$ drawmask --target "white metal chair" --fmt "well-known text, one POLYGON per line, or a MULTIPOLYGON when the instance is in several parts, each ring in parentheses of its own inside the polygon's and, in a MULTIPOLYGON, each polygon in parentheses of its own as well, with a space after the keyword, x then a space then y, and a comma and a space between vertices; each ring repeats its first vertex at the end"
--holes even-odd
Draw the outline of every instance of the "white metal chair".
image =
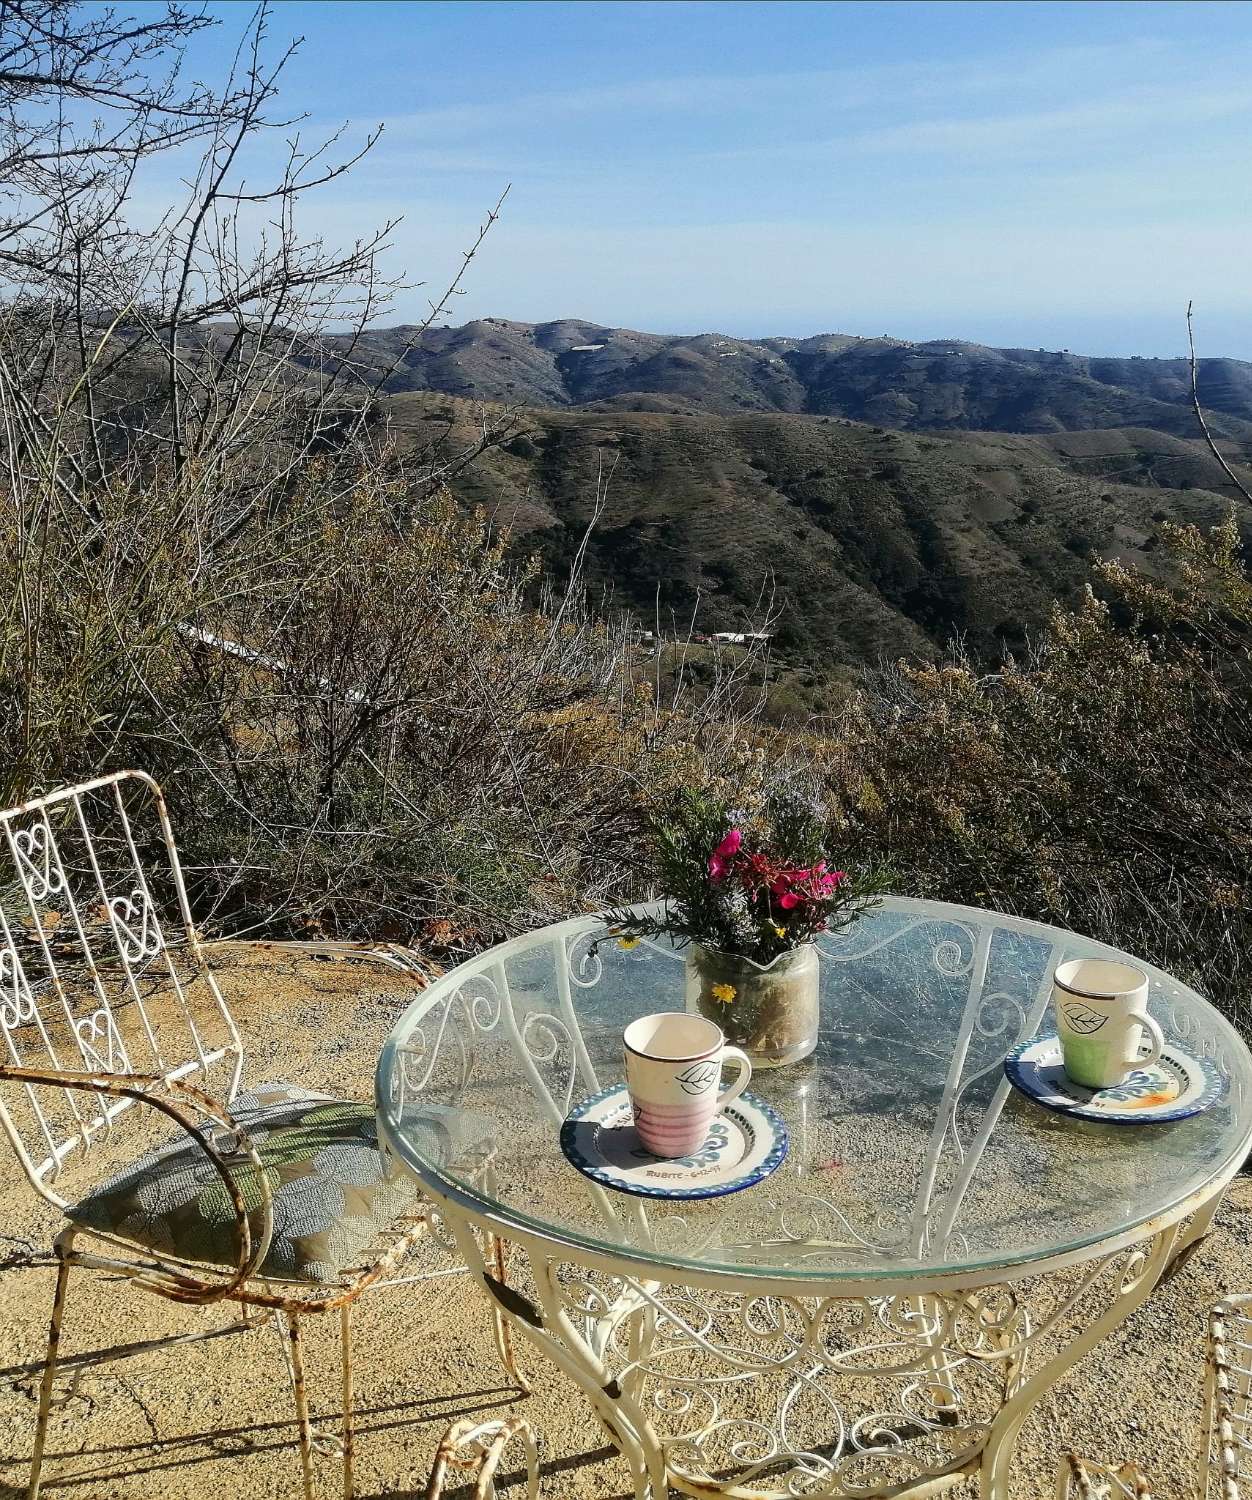
MULTIPOLYGON (((87 1356, 93 1362, 275 1321, 294 1395, 304 1496, 314 1496, 314 1451, 339 1452, 345 1497, 353 1488, 352 1305, 366 1289, 426 1278, 402 1275, 403 1263, 428 1225, 413 1184, 393 1174, 377 1148, 372 1107, 282 1084, 243 1092, 244 1046, 192 918, 165 800, 155 781, 139 771, 123 771, 51 793, 0 813, 0 1027, 8 1057, 0 1057, 0 1120, 34 1189, 66 1215, 55 1245, 58 1269, 47 1351, 43 1364, 28 1496, 37 1499, 70 1272, 99 1270, 180 1304, 238 1303, 240 1316, 226 1328, 146 1340, 87 1356), (310 1418, 300 1322, 316 1312, 338 1314, 341 1340, 342 1435, 315 1433, 310 1418), (66 1169, 104 1146, 112 1174, 72 1201, 62 1191, 66 1169), (142 1120, 155 1112, 181 1132, 134 1155, 142 1120)), ((293 946, 371 960, 420 975, 414 956, 402 948, 325 943, 293 946)), ((497 1343, 506 1368, 524 1391, 504 1331, 497 1320, 497 1343)))
POLYGON ((464 1419, 449 1427, 438 1449, 423 1500, 442 1500, 445 1482, 451 1473, 470 1473, 477 1477, 472 1500, 496 1500, 495 1475, 504 1453, 514 1438, 522 1446, 525 1457, 529 1500, 538 1500, 538 1457, 534 1433, 529 1423, 518 1417, 476 1423, 471 1419, 464 1419))
MULTIPOLYGON (((1252 1482, 1252 1318, 1246 1310, 1252 1308, 1252 1293, 1228 1297, 1211 1309, 1208 1322, 1204 1392, 1204 1415, 1195 1489, 1201 1500, 1240 1500, 1241 1482, 1252 1482)), ((1069 1453, 1062 1460, 1057 1473, 1056 1500, 1153 1500, 1148 1478, 1134 1461, 1107 1464, 1069 1453)))

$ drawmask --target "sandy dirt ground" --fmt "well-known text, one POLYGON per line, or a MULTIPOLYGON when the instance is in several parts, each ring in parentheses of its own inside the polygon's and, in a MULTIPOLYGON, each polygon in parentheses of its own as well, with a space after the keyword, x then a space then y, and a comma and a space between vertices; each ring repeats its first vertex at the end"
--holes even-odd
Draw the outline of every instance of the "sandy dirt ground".
MULTIPOLYGON (((94 1368, 63 1391, 50 1428, 45 1493, 97 1500, 223 1500, 227 1497, 299 1496, 299 1469, 289 1392, 272 1330, 262 1329, 94 1368)), ((544 1495, 554 1500, 631 1496, 627 1468, 608 1446, 579 1397, 531 1352, 524 1356, 536 1389, 524 1400, 511 1388, 495 1357, 486 1308, 465 1279, 456 1276, 369 1297, 358 1304, 358 1496, 420 1497, 439 1436, 452 1419, 465 1414, 524 1414, 540 1434, 544 1495)), ((1181 1274, 1070 1373, 1037 1410, 1018 1443, 1014 1496, 1047 1496, 1058 1453, 1070 1446, 1104 1457, 1134 1453, 1147 1468, 1161 1497, 1189 1494, 1198 1438, 1205 1310, 1225 1292, 1252 1287, 1252 1182, 1241 1178, 1228 1195, 1207 1243, 1181 1274)), ((222 976, 250 1050, 246 1079, 284 1078, 369 1100, 378 1047, 411 994, 358 965, 285 960, 234 965, 222 976)), ((7 1149, 0 1157, 0 1500, 22 1494, 36 1408, 29 1366, 42 1354, 54 1278, 48 1251, 58 1215, 34 1197, 7 1149)), ((126 1340, 223 1324, 224 1310, 184 1310, 101 1276, 82 1272, 70 1292, 63 1348, 67 1354, 126 1340)), ((338 1395, 334 1319, 313 1320, 309 1336, 315 1408, 332 1412, 338 1395)), ((337 1461, 322 1465, 321 1494, 338 1494, 337 1461)), ((506 1464, 504 1495, 523 1494, 514 1465, 506 1464)))

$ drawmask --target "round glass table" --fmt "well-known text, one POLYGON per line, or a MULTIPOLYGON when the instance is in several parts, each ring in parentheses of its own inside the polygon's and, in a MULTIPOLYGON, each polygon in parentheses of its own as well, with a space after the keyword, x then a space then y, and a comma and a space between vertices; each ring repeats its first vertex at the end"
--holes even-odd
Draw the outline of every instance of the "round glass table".
POLYGON ((979 1472, 984 1496, 1006 1496, 1014 1441, 1031 1408, 1069 1366, 1128 1315, 1203 1237, 1224 1190, 1252 1147, 1252 1058, 1233 1028, 1201 997, 1150 965, 1150 1008, 1174 1046, 1213 1063, 1222 1085, 1215 1105, 1188 1120, 1131 1126, 1082 1122, 1051 1113, 1010 1090, 1001 1065, 1012 1046, 1050 1028, 1051 972, 1065 958, 1126 955, 1068 932, 977 909, 891 897, 844 934, 822 940, 820 1043, 803 1063, 754 1075, 750 1087, 785 1118, 789 1153, 775 1174, 743 1192, 705 1200, 653 1201, 604 1190, 562 1156, 558 1129, 572 1106, 623 1077, 621 1030, 637 1015, 684 1008, 684 954, 662 941, 621 946, 595 917, 557 924, 483 953, 431 985, 396 1024, 379 1061, 376 1096, 383 1149, 418 1178, 446 1232, 490 1296, 498 1318, 548 1356, 577 1384, 631 1468, 638 1500, 670 1493, 759 1497, 924 1495, 979 1472))

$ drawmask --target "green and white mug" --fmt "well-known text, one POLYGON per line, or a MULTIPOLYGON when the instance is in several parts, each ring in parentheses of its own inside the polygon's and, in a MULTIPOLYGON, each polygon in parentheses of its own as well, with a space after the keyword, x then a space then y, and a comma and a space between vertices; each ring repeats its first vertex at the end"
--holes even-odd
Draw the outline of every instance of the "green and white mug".
POLYGON ((1066 1074, 1075 1082, 1094 1090, 1120 1085, 1133 1070, 1158 1060, 1165 1044, 1161 1027, 1147 1012, 1148 979, 1145 973, 1132 965, 1105 959, 1077 959, 1060 963, 1054 973, 1053 995, 1057 1028, 1066 1074), (1142 1049, 1145 1031, 1150 1039, 1147 1052, 1142 1049))

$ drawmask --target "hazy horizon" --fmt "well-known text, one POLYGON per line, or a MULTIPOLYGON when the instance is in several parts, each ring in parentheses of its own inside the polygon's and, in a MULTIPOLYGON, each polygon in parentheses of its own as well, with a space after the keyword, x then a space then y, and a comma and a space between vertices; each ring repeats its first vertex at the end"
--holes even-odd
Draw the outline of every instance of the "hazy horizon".
MULTIPOLYGON (((909 328, 894 328, 888 323, 876 328, 854 326, 770 329, 758 330, 747 324, 743 327, 721 326, 649 326, 623 323, 577 313, 538 318, 514 316, 506 312, 486 310, 471 313, 458 307, 452 320, 441 320, 437 326, 459 327, 472 322, 492 320, 536 326, 566 321, 669 337, 695 337, 703 335, 722 335, 756 342, 777 338, 801 340, 832 335, 858 335, 868 340, 884 337, 903 342, 922 343, 953 341, 1007 349, 1045 349, 1051 352, 1065 352, 1078 356, 1159 359, 1189 358, 1184 310, 1178 321, 1181 331, 1176 349, 1171 353, 1142 354, 1141 350, 1042 343, 1007 336, 1010 319, 1006 323, 1006 337, 972 338, 967 332, 944 327, 939 331, 916 332, 909 328)), ((1204 335, 1197 316, 1196 353, 1199 359, 1223 358, 1252 362, 1252 353, 1231 354, 1228 350, 1204 346, 1204 335)), ((396 316, 381 320, 375 327, 415 326, 420 320, 396 316)))
MULTIPOLYGON (((386 322, 417 321, 507 184, 513 187, 449 321, 493 315, 538 323, 587 311, 604 324, 663 332, 717 331, 747 337, 834 331, 1174 358, 1186 350, 1185 303, 1195 299, 1200 353, 1252 359, 1252 281, 1247 274, 1249 167, 1252 163, 1252 4, 1227 4, 808 4, 490 3, 327 6, 288 0, 269 22, 274 43, 304 34, 282 94, 308 139, 347 120, 350 144, 382 122, 382 141, 349 178, 307 201, 307 223, 337 241, 401 214, 388 265, 428 284, 407 294, 386 322)), ((228 57, 245 17, 239 8, 211 4, 223 24, 195 55, 205 73, 228 57)))

